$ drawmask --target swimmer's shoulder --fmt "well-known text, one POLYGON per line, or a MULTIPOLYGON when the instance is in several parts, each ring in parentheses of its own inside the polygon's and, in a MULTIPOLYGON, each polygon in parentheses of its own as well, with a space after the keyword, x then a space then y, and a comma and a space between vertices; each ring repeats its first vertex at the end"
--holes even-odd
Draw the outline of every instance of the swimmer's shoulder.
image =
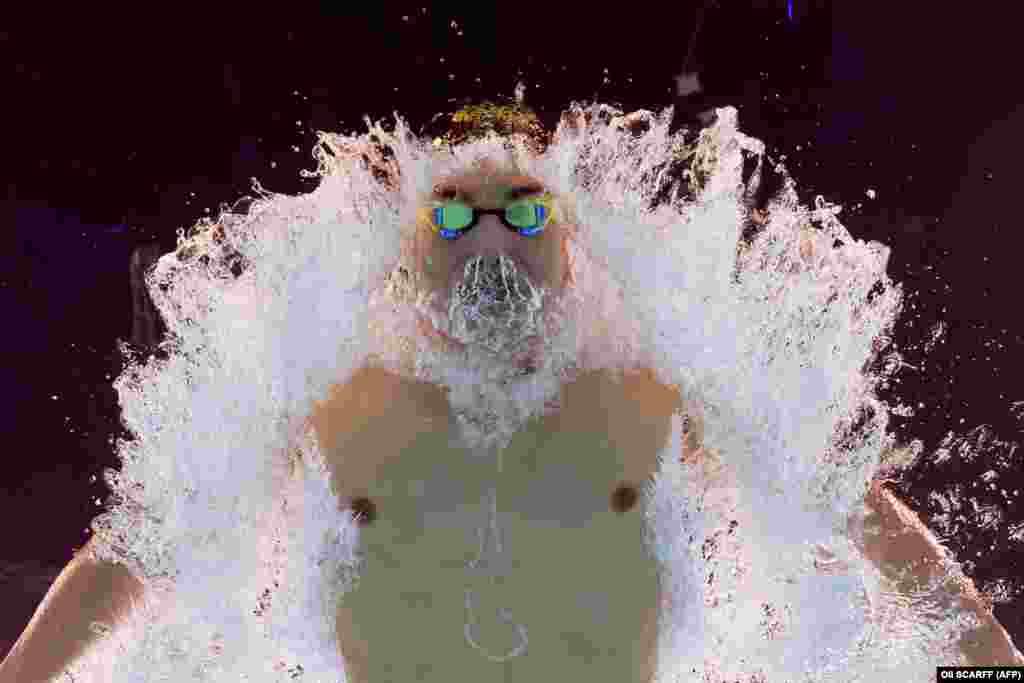
MULTIPOLYGON (((344 505, 368 492, 382 464, 404 455, 413 453, 416 440, 425 433, 450 435, 453 425, 447 392, 438 385, 403 377, 379 367, 368 366, 357 370, 348 381, 330 387, 326 398, 316 404, 310 419, 326 461, 335 490, 344 505)), ((657 470, 659 455, 669 441, 672 415, 682 412, 682 397, 678 388, 661 382, 651 370, 638 370, 621 373, 600 370, 580 374, 562 386, 559 409, 543 418, 541 429, 555 433, 591 433, 606 438, 614 451, 621 454, 627 474, 635 472, 638 482, 657 470)))
POLYGON ((628 427, 639 424, 648 427, 657 426, 660 431, 666 429, 671 416, 683 410, 679 388, 661 382, 650 369, 640 369, 631 371, 619 372, 608 370, 599 370, 582 373, 562 387, 559 418, 561 428, 578 430, 594 429, 594 418, 599 416, 606 420, 612 437, 617 439, 621 433, 628 443, 635 443, 628 427))
POLYGON ((401 376, 380 367, 366 366, 355 371, 347 382, 330 385, 325 399, 316 403, 310 418, 321 451, 327 463, 333 485, 343 504, 358 496, 373 479, 375 470, 385 461, 396 458, 412 447, 417 438, 424 433, 450 430, 450 411, 446 392, 437 385, 401 376))
POLYGON ((606 438, 613 451, 621 457, 626 476, 639 483, 658 470, 660 455, 669 442, 673 416, 682 414, 685 408, 679 388, 660 381, 652 370, 639 369, 623 372, 601 370, 582 373, 562 387, 559 413, 551 417, 551 428, 560 432, 579 432, 599 433, 606 438))

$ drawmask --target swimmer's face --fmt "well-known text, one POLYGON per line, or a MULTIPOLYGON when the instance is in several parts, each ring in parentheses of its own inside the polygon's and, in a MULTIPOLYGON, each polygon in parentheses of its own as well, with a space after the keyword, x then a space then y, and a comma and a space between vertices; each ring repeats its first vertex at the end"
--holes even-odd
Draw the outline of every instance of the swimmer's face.
MULTIPOLYGON (((425 223, 417 226, 413 258, 424 287, 436 297, 433 308, 444 322, 433 322, 437 332, 458 344, 472 344, 487 338, 487 346, 493 350, 519 344, 540 332, 535 325, 518 326, 509 320, 540 316, 564 291, 568 278, 566 228, 551 219, 540 234, 528 237, 510 231, 495 215, 482 215, 473 229, 455 240, 446 240, 425 223), (468 307, 466 292, 475 291, 468 307), (518 301, 519 306, 505 305, 507 301, 518 301)), ((479 209, 502 209, 512 201, 544 192, 546 188, 534 178, 501 171, 492 165, 483 165, 470 170, 437 179, 433 187, 433 200, 458 200, 479 209)))

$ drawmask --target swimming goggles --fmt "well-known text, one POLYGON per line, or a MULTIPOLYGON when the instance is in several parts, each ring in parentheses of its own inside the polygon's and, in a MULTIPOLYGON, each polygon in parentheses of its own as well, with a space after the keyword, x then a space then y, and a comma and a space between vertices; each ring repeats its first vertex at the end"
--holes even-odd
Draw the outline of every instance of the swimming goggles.
POLYGON ((479 209, 457 200, 435 201, 424 210, 424 216, 434 231, 444 239, 452 241, 460 238, 476 226, 481 215, 496 215, 507 228, 525 237, 531 237, 540 234, 549 220, 552 212, 553 200, 551 193, 546 192, 537 195, 515 200, 502 209, 479 209))

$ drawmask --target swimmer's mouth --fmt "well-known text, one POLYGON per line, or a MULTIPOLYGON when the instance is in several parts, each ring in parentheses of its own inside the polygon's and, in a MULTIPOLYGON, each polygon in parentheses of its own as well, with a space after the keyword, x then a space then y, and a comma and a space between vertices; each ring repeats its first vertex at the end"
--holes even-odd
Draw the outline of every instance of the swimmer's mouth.
POLYGON ((444 325, 435 325, 437 331, 444 339, 463 347, 472 345, 503 355, 521 350, 528 339, 540 334, 540 320, 543 307, 544 291, 536 286, 521 265, 507 254, 478 254, 465 260, 461 269, 452 280, 448 295, 446 317, 447 329, 443 329, 444 325))
POLYGON ((457 278, 453 277, 449 291, 449 307, 474 309, 475 313, 486 318, 515 318, 531 311, 539 310, 543 293, 520 262, 505 254, 473 256, 465 261, 457 278))

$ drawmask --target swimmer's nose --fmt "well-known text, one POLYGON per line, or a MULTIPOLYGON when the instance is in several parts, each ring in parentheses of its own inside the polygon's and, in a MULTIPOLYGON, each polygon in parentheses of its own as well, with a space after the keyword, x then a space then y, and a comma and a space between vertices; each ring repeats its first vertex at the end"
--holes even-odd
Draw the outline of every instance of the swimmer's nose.
MULTIPOLYGON (((498 257, 503 256, 510 257, 523 274, 534 275, 529 266, 529 246, 526 242, 530 238, 525 238, 508 230, 495 216, 483 216, 480 220, 480 224, 457 242, 458 253, 465 258, 472 259, 482 257, 489 260, 484 266, 495 268, 494 273, 500 272, 498 257)), ((456 276, 461 277, 461 266, 457 266, 458 272, 456 276)))
POLYGON ((524 238, 508 229, 502 224, 498 218, 492 215, 485 215, 480 218, 478 225, 460 240, 460 245, 474 253, 489 255, 495 255, 501 252, 512 252, 522 246, 521 242, 524 238))

